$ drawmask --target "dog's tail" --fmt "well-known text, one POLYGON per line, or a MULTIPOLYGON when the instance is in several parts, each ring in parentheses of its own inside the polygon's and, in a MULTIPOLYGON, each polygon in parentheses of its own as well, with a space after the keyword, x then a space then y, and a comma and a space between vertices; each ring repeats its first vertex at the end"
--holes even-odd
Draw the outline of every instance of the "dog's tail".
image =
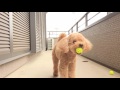
POLYGON ((61 33, 59 36, 58 40, 59 42, 62 38, 66 37, 66 34, 65 33, 61 33))

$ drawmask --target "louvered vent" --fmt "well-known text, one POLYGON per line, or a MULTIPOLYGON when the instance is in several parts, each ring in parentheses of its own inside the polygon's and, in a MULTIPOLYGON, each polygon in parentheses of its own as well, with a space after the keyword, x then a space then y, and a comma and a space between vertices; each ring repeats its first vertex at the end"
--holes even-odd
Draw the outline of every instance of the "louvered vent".
POLYGON ((3 54, 10 53, 10 35, 9 22, 9 13, 7 12, 0 12, 0 55, 3 54))
POLYGON ((13 50, 14 52, 19 51, 30 50, 30 32, 29 29, 30 31, 29 18, 29 13, 27 12, 14 12, 13 15, 13 50))

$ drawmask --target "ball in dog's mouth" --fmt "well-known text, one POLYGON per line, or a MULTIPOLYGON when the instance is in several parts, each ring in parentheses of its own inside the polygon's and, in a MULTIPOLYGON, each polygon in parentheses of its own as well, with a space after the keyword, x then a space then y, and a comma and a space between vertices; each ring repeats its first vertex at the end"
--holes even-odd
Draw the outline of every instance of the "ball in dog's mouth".
POLYGON ((76 48, 76 53, 78 54, 82 54, 83 50, 82 48, 76 48))

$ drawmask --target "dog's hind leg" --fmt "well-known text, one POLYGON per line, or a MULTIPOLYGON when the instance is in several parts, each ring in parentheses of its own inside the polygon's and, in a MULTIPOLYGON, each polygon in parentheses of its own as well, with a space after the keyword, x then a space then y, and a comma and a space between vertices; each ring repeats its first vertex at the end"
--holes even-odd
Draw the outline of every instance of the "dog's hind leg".
POLYGON ((59 61, 54 52, 53 52, 52 56, 53 62, 53 76, 56 77, 58 76, 58 65, 59 61))

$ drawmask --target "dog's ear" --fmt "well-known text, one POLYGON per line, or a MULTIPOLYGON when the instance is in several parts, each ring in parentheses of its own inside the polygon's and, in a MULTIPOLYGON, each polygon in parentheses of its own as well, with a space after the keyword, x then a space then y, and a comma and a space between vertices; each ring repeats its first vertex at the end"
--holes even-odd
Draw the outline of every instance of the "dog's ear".
POLYGON ((58 42, 58 43, 59 50, 60 48, 63 53, 67 53, 69 50, 68 42, 68 38, 65 38, 61 40, 58 42))
POLYGON ((84 52, 90 51, 91 50, 93 46, 91 42, 87 39, 85 37, 85 41, 84 52))

